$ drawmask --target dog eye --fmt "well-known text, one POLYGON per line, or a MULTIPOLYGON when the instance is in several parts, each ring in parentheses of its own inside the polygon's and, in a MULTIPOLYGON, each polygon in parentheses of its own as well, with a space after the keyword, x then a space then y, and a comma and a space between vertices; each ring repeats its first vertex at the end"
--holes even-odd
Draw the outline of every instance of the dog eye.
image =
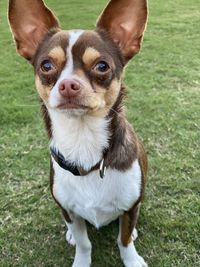
POLYGON ((103 73, 107 72, 110 68, 108 64, 106 63, 108 62, 102 61, 99 62, 95 65, 94 70, 98 72, 103 73))
POLYGON ((50 60, 44 60, 41 65, 41 70, 44 72, 48 72, 54 69, 54 67, 50 60))

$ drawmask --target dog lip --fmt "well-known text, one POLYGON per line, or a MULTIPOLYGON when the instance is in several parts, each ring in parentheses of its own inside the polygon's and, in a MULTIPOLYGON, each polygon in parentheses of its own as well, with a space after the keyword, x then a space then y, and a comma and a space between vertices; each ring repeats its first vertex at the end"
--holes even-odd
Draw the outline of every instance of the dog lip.
POLYGON ((81 104, 69 101, 67 102, 65 102, 60 104, 55 108, 62 109, 86 109, 87 107, 81 104))

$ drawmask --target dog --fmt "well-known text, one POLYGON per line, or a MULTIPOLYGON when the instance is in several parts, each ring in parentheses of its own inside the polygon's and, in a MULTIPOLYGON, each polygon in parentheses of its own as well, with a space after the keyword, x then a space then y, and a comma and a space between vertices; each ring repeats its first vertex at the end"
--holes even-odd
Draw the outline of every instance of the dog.
POLYGON ((147 265, 144 260, 137 252, 133 242, 137 235, 135 228, 139 212, 140 205, 144 195, 147 171, 147 158, 142 144, 126 119, 124 109, 124 98, 126 94, 126 90, 122 83, 122 76, 124 68, 131 58, 139 52, 147 22, 148 11, 147 0, 111 0, 107 5, 98 19, 95 30, 61 30, 58 20, 42 0, 9 0, 8 18, 16 45, 18 53, 33 65, 36 85, 42 104, 43 115, 50 141, 51 168, 50 175, 50 186, 53 197, 61 209, 67 226, 66 238, 70 244, 76 245, 76 249, 73 267, 91 267, 91 243, 87 234, 85 220, 98 228, 105 225, 119 218, 119 233, 117 241, 124 266, 129 267, 146 267, 147 265))

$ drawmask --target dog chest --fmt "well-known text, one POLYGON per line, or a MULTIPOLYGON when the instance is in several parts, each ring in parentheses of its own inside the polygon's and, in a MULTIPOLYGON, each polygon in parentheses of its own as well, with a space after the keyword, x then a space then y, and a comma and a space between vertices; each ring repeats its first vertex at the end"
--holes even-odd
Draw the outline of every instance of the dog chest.
POLYGON ((71 173, 60 168, 56 162, 53 162, 54 171, 55 171, 53 187, 53 195, 63 208, 76 214, 82 217, 98 228, 99 227, 105 225, 114 220, 126 210, 130 209, 140 196, 141 186, 141 171, 137 159, 133 164, 131 169, 130 169, 125 172, 120 172, 116 170, 108 169, 105 178, 101 179, 98 171, 94 171, 86 176, 77 177, 72 174, 71 173))

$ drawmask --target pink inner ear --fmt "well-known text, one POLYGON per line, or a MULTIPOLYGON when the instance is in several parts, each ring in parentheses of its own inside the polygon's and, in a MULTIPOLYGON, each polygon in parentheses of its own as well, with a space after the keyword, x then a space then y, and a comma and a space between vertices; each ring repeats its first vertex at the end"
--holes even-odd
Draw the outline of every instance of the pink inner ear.
POLYGON ((32 39, 32 43, 34 43, 36 48, 37 44, 38 46, 38 42, 40 42, 42 38, 48 30, 43 23, 33 22, 32 24, 26 25, 25 26, 23 30, 25 34, 26 34, 28 39, 27 41, 31 39, 32 39))
POLYGON ((23 30, 23 36, 21 33, 20 43, 18 46, 18 50, 19 54, 26 58, 26 59, 30 59, 34 53, 36 49, 37 45, 37 35, 38 35, 36 31, 37 27, 32 25, 24 25, 23 30))
POLYGON ((27 59, 31 59, 35 52, 39 43, 40 42, 47 31, 47 29, 45 29, 45 25, 42 23, 39 25, 38 21, 37 23, 32 22, 34 23, 32 24, 23 26, 23 37, 21 37, 21 42, 20 46, 18 46, 18 53, 27 59), (37 29, 39 28, 40 30, 37 29))
POLYGON ((132 27, 133 27, 132 23, 126 22, 128 23, 122 23, 116 26, 117 25, 113 26, 111 34, 114 38, 113 39, 115 43, 117 43, 120 48, 125 56, 129 59, 133 56, 139 52, 140 48, 140 44, 142 35, 139 31, 133 33, 132 27))

